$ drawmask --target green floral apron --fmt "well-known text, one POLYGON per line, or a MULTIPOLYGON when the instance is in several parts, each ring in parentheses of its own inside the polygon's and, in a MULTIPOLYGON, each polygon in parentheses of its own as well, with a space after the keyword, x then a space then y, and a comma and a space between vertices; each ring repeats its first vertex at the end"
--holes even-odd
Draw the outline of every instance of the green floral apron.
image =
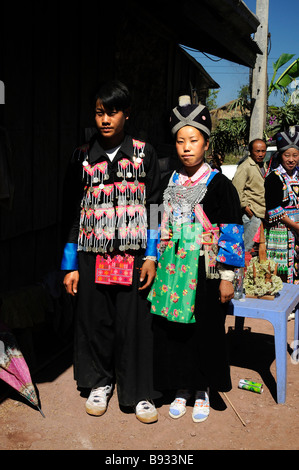
POLYGON ((168 320, 183 323, 194 323, 195 319, 194 315, 195 301, 198 273, 198 260, 200 255, 205 253, 202 250, 202 238, 203 228, 201 224, 197 223, 185 223, 177 227, 173 232, 173 237, 168 243, 164 251, 159 260, 157 274, 152 288, 147 299, 151 302, 151 313, 166 317, 168 320))

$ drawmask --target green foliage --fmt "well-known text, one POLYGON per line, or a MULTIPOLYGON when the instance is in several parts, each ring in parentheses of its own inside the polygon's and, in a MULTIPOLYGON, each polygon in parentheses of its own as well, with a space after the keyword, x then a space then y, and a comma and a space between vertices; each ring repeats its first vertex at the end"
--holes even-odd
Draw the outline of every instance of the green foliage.
POLYGON ((249 85, 243 85, 240 89, 238 94, 238 98, 241 98, 248 103, 250 102, 250 90, 249 85))
POLYGON ((209 92, 208 97, 206 100, 206 105, 209 110, 212 110, 217 108, 217 98, 219 91, 220 90, 211 90, 210 88, 209 92))
POLYGON ((243 154, 244 147, 248 144, 250 119, 249 114, 250 107, 249 96, 249 87, 245 85, 239 91, 238 98, 232 102, 228 109, 229 114, 239 110, 240 116, 236 118, 233 114, 230 118, 220 120, 218 125, 213 131, 211 135, 211 146, 213 150, 220 150, 226 154, 241 155, 243 154))
POLYGON ((211 135, 211 146, 213 150, 219 149, 225 153, 231 153, 236 154, 243 153, 244 146, 248 144, 249 132, 249 119, 247 116, 243 116, 239 118, 221 119, 217 127, 213 131, 211 135))
MULTIPOLYGON (((287 129, 290 126, 299 124, 299 105, 291 104, 290 94, 288 89, 288 85, 299 76, 299 58, 292 62, 276 80, 279 69, 288 63, 295 55, 283 53, 273 65, 274 72, 268 90, 268 97, 272 92, 281 91, 284 106, 280 107, 268 107, 267 120, 264 136, 268 144, 274 140, 277 133, 287 129)), ((240 117, 232 117, 228 119, 221 119, 211 135, 211 146, 213 150, 219 149, 228 154, 228 153, 236 155, 242 153, 244 148, 249 142, 250 116, 251 103, 250 102, 250 91, 248 85, 244 85, 238 92, 238 98, 231 103, 228 112, 239 111, 241 115, 240 117)))
POLYGON ((288 85, 299 76, 299 58, 293 61, 283 72, 277 80, 276 77, 278 70, 293 58, 295 54, 289 54, 283 53, 279 58, 273 65, 273 70, 274 72, 270 84, 268 88, 268 98, 273 91, 281 91, 283 101, 286 102, 286 98, 289 98, 289 94, 288 85))
POLYGON ((268 90, 268 96, 270 96, 273 91, 280 91, 284 106, 280 107, 268 107, 266 128, 264 134, 266 141, 271 142, 275 137, 276 133, 284 130, 293 125, 297 125, 299 122, 299 106, 292 104, 288 85, 299 76, 299 58, 292 62, 283 72, 277 80, 276 77, 278 70, 289 62, 294 56, 294 54, 289 54, 283 53, 273 65, 274 72, 268 90))
POLYGON ((268 88, 268 96, 270 96, 273 91, 276 90, 280 90, 280 86, 278 85, 277 80, 275 83, 275 78, 279 69, 280 68, 288 62, 294 57, 294 54, 289 54, 283 53, 273 65, 273 75, 270 84, 268 88))
POLYGON ((277 133, 285 130, 289 127, 294 125, 298 125, 299 121, 299 105, 286 104, 285 106, 281 107, 268 107, 266 130, 265 128, 264 136, 267 142, 269 143, 274 140, 277 133))
POLYGON ((299 58, 298 58, 289 66, 277 80, 276 82, 278 86, 284 88, 288 86, 291 82, 299 76, 299 58))
POLYGON ((242 149, 242 152, 241 152, 237 155, 236 155, 232 153, 226 153, 225 155, 225 159, 224 164, 227 165, 233 165, 238 164, 238 161, 239 163, 241 157, 242 157, 244 152, 243 151, 245 149, 242 149))

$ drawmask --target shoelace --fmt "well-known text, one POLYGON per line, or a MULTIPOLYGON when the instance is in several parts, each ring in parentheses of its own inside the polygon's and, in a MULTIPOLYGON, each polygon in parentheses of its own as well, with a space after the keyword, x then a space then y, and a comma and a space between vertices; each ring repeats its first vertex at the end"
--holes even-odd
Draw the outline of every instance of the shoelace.
POLYGON ((209 398, 206 393, 205 396, 205 398, 198 398, 195 400, 194 407, 203 408, 208 408, 209 406, 209 398))
POLYGON ((171 406, 174 407, 177 405, 180 406, 185 406, 187 400, 183 398, 176 398, 172 404, 171 406))
POLYGON ((90 394, 90 400, 100 403, 101 402, 105 402, 111 390, 109 386, 105 386, 107 387, 100 387, 96 389, 93 389, 90 394))
POLYGON ((146 401, 143 401, 138 403, 136 409, 138 412, 141 411, 147 411, 153 409, 154 407, 150 402, 146 401))
POLYGON ((197 407, 201 407, 199 408, 205 407, 209 407, 209 403, 208 400, 197 399, 195 402, 194 406, 197 407))

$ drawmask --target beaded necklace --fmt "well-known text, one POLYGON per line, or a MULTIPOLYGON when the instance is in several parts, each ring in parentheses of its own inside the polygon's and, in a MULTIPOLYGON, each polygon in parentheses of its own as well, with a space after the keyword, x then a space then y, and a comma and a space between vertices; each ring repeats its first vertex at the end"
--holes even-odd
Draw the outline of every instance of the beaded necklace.
POLYGON ((212 169, 208 166, 206 171, 196 180, 192 182, 190 177, 183 185, 178 184, 178 175, 175 171, 164 193, 164 207, 166 212, 169 217, 179 218, 183 215, 183 219, 191 219, 195 206, 201 202, 205 195, 207 190, 206 182, 208 179, 212 169))

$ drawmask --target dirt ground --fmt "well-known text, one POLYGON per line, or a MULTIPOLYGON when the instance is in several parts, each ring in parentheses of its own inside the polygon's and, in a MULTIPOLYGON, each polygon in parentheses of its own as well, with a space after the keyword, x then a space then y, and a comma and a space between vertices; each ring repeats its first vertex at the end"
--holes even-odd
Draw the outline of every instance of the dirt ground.
POLYGON ((266 321, 249 319, 245 319, 245 330, 241 333, 234 331, 234 319, 228 316, 227 323, 228 337, 231 359, 232 390, 226 394, 211 394, 211 409, 209 419, 203 423, 193 423, 191 416, 192 404, 188 408, 187 412, 180 420, 174 420, 168 416, 168 401, 158 404, 159 418, 158 422, 150 425, 140 423, 133 413, 126 413, 120 410, 115 392, 109 404, 108 410, 102 417, 91 417, 85 413, 85 397, 80 396, 73 378, 71 359, 71 351, 60 358, 48 368, 41 371, 35 380, 41 403, 42 410, 45 416, 12 393, 0 403, 0 450, 103 450, 102 454, 109 451, 133 451, 147 450, 156 453, 163 450, 170 452, 193 452, 201 450, 295 450, 299 448, 299 365, 293 364, 290 356, 294 330, 294 321, 288 321, 288 341, 289 347, 286 403, 278 405, 276 401, 276 373, 273 331, 272 325, 266 321), (244 378, 264 384, 264 392, 260 394, 238 389, 238 381, 244 378), (227 399, 229 399, 240 416, 239 418, 227 399))

